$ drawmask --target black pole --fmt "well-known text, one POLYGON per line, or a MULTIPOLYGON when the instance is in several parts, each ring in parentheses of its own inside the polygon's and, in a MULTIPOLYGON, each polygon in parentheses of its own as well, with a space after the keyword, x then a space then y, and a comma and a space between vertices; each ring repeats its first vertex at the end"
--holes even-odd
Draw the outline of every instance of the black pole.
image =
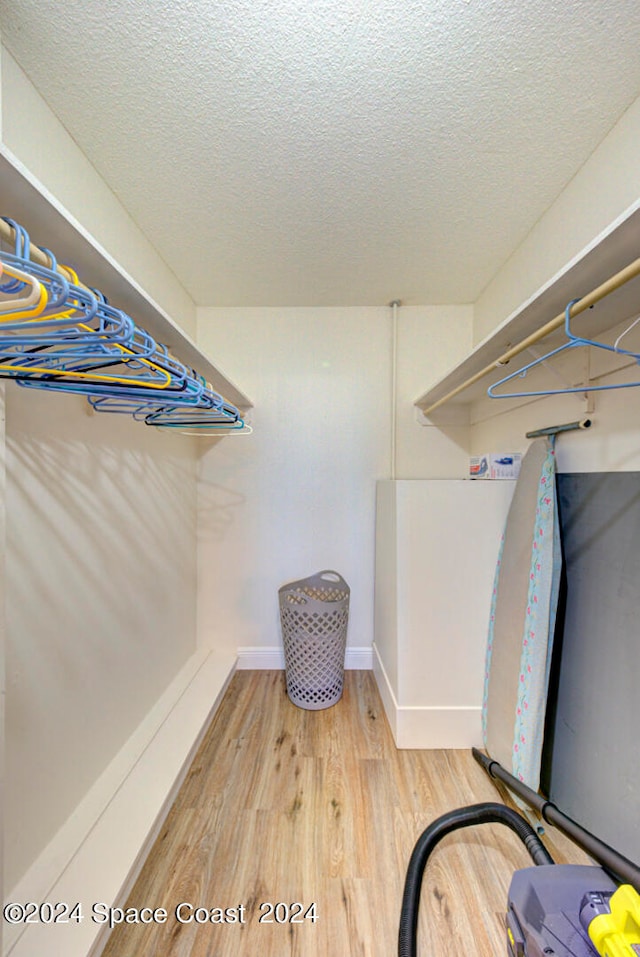
POLYGON ((475 759, 491 777, 500 780, 512 791, 538 812, 546 822, 556 827, 598 862, 620 882, 631 884, 640 894, 640 867, 582 827, 562 812, 551 802, 544 798, 510 774, 496 761, 488 757, 474 747, 472 752, 475 759))

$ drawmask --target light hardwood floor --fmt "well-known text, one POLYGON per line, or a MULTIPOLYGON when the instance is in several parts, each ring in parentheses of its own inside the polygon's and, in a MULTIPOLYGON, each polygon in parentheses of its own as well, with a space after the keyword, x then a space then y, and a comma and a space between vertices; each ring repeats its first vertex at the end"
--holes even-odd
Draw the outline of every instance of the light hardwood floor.
MULTIPOLYGON (((126 906, 164 908, 168 914, 166 924, 120 926, 113 932, 103 957, 392 957, 396 954, 399 914, 407 862, 419 834, 436 816, 477 801, 500 800, 500 792, 467 751, 398 751, 395 747, 371 672, 347 671, 343 699, 331 709, 312 713, 296 707, 287 699, 283 672, 240 672, 236 673, 126 906), (212 923, 207 916, 223 917, 216 908, 240 910, 245 922, 212 923), (180 903, 186 919, 199 907, 207 923, 180 923, 174 912, 180 903), (280 922, 293 902, 304 905, 295 922, 280 922), (272 923, 259 922, 267 904, 279 904, 272 923)), ((489 957, 505 954, 503 916, 511 873, 532 863, 518 840, 506 827, 483 825, 448 836, 435 850, 427 866, 421 902, 418 954, 489 957)), ((585 861, 584 855, 555 831, 545 842, 558 861, 585 861)))

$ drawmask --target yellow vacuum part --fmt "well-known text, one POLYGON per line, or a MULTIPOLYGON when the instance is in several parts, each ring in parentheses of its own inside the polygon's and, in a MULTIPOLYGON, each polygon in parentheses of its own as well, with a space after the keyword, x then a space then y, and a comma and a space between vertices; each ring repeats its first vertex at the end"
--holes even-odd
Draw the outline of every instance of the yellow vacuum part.
POLYGON ((609 904, 611 913, 598 915, 590 923, 588 929, 589 936, 601 957, 640 957, 640 896, 631 885, 621 885, 610 898, 609 904))

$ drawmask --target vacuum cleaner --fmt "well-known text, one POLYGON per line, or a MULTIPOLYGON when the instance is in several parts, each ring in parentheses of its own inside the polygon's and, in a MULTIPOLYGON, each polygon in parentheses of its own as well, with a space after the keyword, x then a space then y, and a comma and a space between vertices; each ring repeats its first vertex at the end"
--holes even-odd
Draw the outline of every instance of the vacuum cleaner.
POLYGON ((555 863, 535 831, 522 815, 503 804, 483 803, 451 811, 432 822, 417 840, 408 866, 403 897, 398 940, 398 957, 417 957, 417 926, 422 878, 430 854, 442 838, 460 828, 486 823, 500 823, 510 828, 522 841, 534 865, 514 873, 509 890, 505 923, 507 954, 515 957, 637 957, 640 953, 640 867, 600 840, 474 747, 472 754, 491 777, 500 780, 540 814, 542 820, 555 826, 584 850, 598 863, 594 865, 559 865, 555 863))

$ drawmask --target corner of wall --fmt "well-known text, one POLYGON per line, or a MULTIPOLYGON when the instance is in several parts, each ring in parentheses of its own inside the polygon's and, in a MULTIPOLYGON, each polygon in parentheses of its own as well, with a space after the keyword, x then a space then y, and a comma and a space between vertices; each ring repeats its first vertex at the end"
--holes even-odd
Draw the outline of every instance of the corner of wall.
POLYGON ((415 405, 416 398, 466 356, 472 347, 474 306, 470 304, 403 306, 398 311, 395 406, 396 428, 395 455, 395 477, 399 479, 465 477, 468 470, 468 426, 452 425, 446 428, 434 427, 422 418, 415 405))
MULTIPOLYGON (((105 181, 62 125, 28 77, 6 47, 0 47, 1 142, 24 166, 100 244, 116 262, 127 264, 127 272, 188 335, 195 336, 196 318, 194 302, 105 181)), ((10 215, 11 209, 4 209, 3 214, 10 215)))
POLYGON ((640 97, 626 111, 553 203, 533 227, 528 235, 480 295, 475 305, 474 328, 474 343, 480 342, 538 290, 550 281, 570 262, 579 258, 637 205, 640 194, 640 165, 637 160, 637 145, 640 138, 640 97))

